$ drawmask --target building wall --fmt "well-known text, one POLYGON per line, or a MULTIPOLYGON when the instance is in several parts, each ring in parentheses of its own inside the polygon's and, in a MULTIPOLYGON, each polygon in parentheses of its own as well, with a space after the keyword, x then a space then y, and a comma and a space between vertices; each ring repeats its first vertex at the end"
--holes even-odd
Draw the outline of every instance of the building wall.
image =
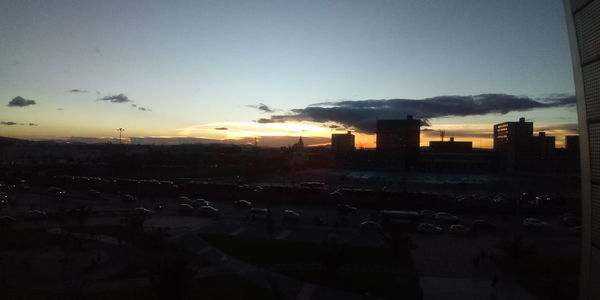
POLYGON ((336 152, 343 151, 341 152, 347 151, 351 151, 355 150, 355 136, 349 132, 345 134, 332 134, 331 141, 331 149, 336 152))
POLYGON ((580 146, 582 209, 582 254, 580 284, 581 283, 580 298, 585 300, 600 299, 600 0, 564 0, 567 25, 571 47, 576 92, 578 116, 580 135, 580 146))

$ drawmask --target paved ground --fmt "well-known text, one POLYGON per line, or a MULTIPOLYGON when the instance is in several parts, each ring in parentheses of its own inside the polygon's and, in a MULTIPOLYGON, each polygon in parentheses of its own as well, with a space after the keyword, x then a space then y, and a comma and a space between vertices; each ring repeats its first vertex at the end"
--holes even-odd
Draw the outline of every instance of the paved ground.
MULTIPOLYGON (((524 216, 505 221, 501 216, 469 214, 471 215, 460 215, 462 222, 467 224, 478 218, 485 218, 498 225, 499 231, 475 237, 456 236, 447 233, 430 235, 414 233, 411 237, 418 248, 413 251, 413 256, 420 275, 425 278, 423 287, 428 295, 448 293, 454 286, 457 292, 468 286, 474 286, 481 297, 486 293, 492 294, 487 281, 499 272, 490 261, 482 261, 476 265, 472 259, 483 251, 489 254, 495 251, 494 245, 501 240, 505 228, 523 233, 527 241, 536 245, 540 254, 575 256, 579 255, 579 239, 568 234, 565 228, 554 219, 544 217, 550 224, 550 229, 543 231, 523 231, 520 222, 524 216)), ((213 199, 214 205, 221 210, 222 216, 221 221, 192 217, 175 216, 177 205, 170 204, 175 199, 159 198, 155 202, 142 198, 137 204, 123 204, 117 195, 103 195, 103 201, 88 201, 82 192, 68 192, 72 196, 58 203, 36 194, 22 194, 16 207, 2 209, 0 215, 23 215, 31 208, 42 208, 49 211, 60 205, 67 207, 75 207, 85 204, 92 204, 95 211, 123 212, 139 206, 151 208, 157 203, 167 204, 163 216, 158 215, 149 219, 145 225, 152 227, 168 227, 176 230, 174 236, 181 236, 195 230, 251 237, 269 237, 266 224, 261 222, 248 222, 248 210, 237 208, 231 203, 213 199)), ((359 230, 358 224, 369 217, 370 211, 360 209, 357 215, 349 217, 349 225, 345 227, 334 225, 338 219, 334 209, 326 205, 322 206, 296 205, 279 204, 270 206, 275 222, 275 232, 273 237, 279 239, 315 242, 325 240, 334 235, 342 242, 364 246, 383 247, 382 241, 378 233, 359 230), (288 226, 281 223, 283 209, 293 209, 301 214, 299 226, 288 226), (311 224, 314 216, 318 216, 329 222, 330 226, 315 226, 311 224)), ((121 216, 109 216, 100 218, 93 218, 88 221, 88 225, 104 225, 117 224, 121 216)), ((305 298, 310 294, 315 296, 327 293, 320 289, 313 290, 312 286, 301 286, 297 292, 305 298)), ((497 288, 511 290, 512 286, 507 283, 497 288)), ((447 229, 448 224, 438 224, 447 229)), ((27 222, 20 226, 29 226, 27 222)), ((197 251, 208 251, 203 248, 197 251)))

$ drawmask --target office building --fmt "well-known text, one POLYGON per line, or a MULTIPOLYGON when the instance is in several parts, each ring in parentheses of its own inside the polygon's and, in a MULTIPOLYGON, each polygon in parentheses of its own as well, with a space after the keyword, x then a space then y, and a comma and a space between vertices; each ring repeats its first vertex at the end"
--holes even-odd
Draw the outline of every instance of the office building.
POLYGON ((543 160, 547 160, 553 156, 555 152, 555 140, 556 140, 554 136, 548 136, 543 132, 539 132, 537 136, 533 136, 533 141, 537 157, 543 160))
POLYGON ((420 140, 420 132, 421 120, 415 119, 410 115, 404 120, 377 120, 377 129, 376 144, 378 157, 382 166, 387 166, 391 168, 409 168, 414 166, 419 162, 420 140))
POLYGON ((455 153, 468 152, 472 151, 472 142, 468 141, 454 141, 454 137, 450 137, 450 141, 430 141, 429 146, 431 151, 438 152, 455 153))
POLYGON ((393 152, 418 151, 420 146, 420 130, 421 122, 419 119, 415 119, 411 116, 407 116, 407 120, 377 120, 377 132, 376 143, 377 151, 386 152, 393 152))
POLYGON ((520 118, 518 122, 506 122, 494 125, 493 130, 493 147, 498 156, 500 166, 507 171, 515 171, 522 170, 527 168, 535 151, 533 143, 533 122, 526 122, 524 118, 520 118))
POLYGON ((331 139, 331 149, 336 152, 346 152, 355 150, 355 136, 350 132, 352 131, 347 131, 347 133, 343 134, 332 134, 331 139))
POLYGON ((565 148, 568 153, 572 153, 574 154, 579 153, 580 148, 579 145, 579 137, 578 135, 574 135, 572 136, 565 136, 565 148))
POLYGON ((600 299, 600 137, 600 0, 564 0, 567 25, 571 48, 572 63, 574 74, 580 136, 580 150, 582 214, 582 257, 580 269, 580 299, 585 300, 600 299))

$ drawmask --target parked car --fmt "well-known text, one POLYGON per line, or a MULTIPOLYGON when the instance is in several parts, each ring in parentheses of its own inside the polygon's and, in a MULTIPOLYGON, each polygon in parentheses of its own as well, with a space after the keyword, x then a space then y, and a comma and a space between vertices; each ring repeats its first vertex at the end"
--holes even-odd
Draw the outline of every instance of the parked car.
POLYGON ((66 191, 64 189, 57 187, 51 187, 48 189, 48 193, 52 196, 57 198, 66 195, 66 191))
POLYGON ((178 207, 178 212, 182 214, 193 214, 195 210, 194 207, 188 204, 179 204, 178 207))
POLYGON ((121 197, 122 202, 127 203, 131 203, 136 201, 136 199, 133 195, 127 194, 126 194, 121 197))
POLYGON ((47 213, 45 211, 37 210, 30 210, 29 213, 29 218, 33 220, 37 220, 44 219, 47 217, 47 213))
POLYGON ((94 200, 98 199, 100 196, 100 192, 96 190, 92 189, 90 190, 88 190, 86 196, 87 194, 87 198, 94 200))
POLYGON ((424 218, 431 218, 435 217, 436 212, 431 210, 421 210, 420 212, 420 216, 424 218))
POLYGON ((430 223, 422 223, 418 225, 417 230, 418 232, 427 233, 439 233, 443 231, 443 229, 430 223))
POLYGON ((177 203, 180 204, 185 204, 192 205, 193 201, 189 198, 185 196, 179 196, 177 199, 177 203))
POLYGON ((568 232, 570 235, 579 236, 581 235, 581 226, 573 226, 568 228, 568 232))
POLYGON ((270 213, 269 209, 265 208, 251 208, 250 211, 250 216, 251 220, 260 220, 262 221, 267 220, 268 217, 270 213))
POLYGON ((250 208, 254 205, 249 201, 245 200, 238 200, 233 203, 238 207, 243 208, 250 208))
POLYGON ((471 231, 467 226, 459 224, 454 224, 450 226, 449 231, 449 232, 453 234, 457 234, 462 235, 470 233, 471 231))
POLYGON ((484 219, 477 219, 473 221, 472 224, 471 228, 475 231, 492 231, 496 230, 496 225, 495 225, 484 219))
POLYGON ((357 208, 352 206, 348 204, 338 204, 336 208, 337 208, 338 213, 345 214, 351 213, 355 213, 357 212, 357 208))
POLYGON ((138 208, 134 208, 134 210, 133 210, 135 214, 146 216, 150 216, 154 214, 154 211, 148 209, 143 207, 136 207, 138 208))
POLYGON ((502 204, 506 202, 506 198, 504 196, 500 195, 496 195, 492 198, 492 202, 496 204, 502 204))
POLYGON ((527 218, 523 220, 522 225, 525 227, 535 229, 540 229, 548 227, 548 223, 547 223, 536 218, 527 218))
POLYGON ((211 206, 203 206, 198 209, 198 215, 204 217, 208 217, 212 218, 217 219, 220 217, 220 213, 219 209, 216 208, 211 206))
POLYGON ((195 207, 210 206, 212 206, 212 203, 209 201, 202 198, 197 198, 192 201, 192 205, 195 207))
POLYGON ((298 212, 291 210, 285 210, 284 209, 282 222, 294 225, 298 224, 300 218, 300 214, 298 212))
POLYGON ((572 214, 563 214, 560 219, 560 220, 564 225, 568 227, 579 226, 581 225, 581 219, 578 217, 572 214))
POLYGON ((0 226, 10 226, 16 223, 17 223, 17 219, 11 216, 0 216, 0 226))
POLYGON ((458 221, 459 219, 458 217, 449 213, 445 212, 439 212, 435 214, 435 218, 436 220, 452 222, 450 221, 458 221))
POLYGON ((368 220, 369 221, 364 221, 360 223, 360 229, 362 230, 377 231, 381 231, 383 227, 378 223, 374 221, 368 220))

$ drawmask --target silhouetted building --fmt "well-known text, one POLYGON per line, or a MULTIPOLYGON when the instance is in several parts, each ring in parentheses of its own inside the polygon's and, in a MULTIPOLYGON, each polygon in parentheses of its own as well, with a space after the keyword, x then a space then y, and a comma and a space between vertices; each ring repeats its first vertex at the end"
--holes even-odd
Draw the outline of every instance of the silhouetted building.
POLYGON ((580 152, 581 167, 582 229, 581 233, 582 245, 582 256, 580 268, 580 288, 579 299, 584 300, 600 299, 600 166, 600 40, 600 0, 564 0, 567 27, 570 38, 572 61, 573 66, 581 143, 580 152))
POLYGON ((575 135, 571 136, 565 136, 565 147, 567 152, 570 153, 578 154, 580 149, 579 144, 579 137, 578 135, 575 135))
POLYGON ((533 144, 537 153, 538 158, 545 160, 550 158, 554 155, 555 149, 555 136, 546 136, 545 132, 539 132, 538 136, 533 136, 533 144))
POLYGON ((331 139, 331 149, 336 152, 344 152, 351 151, 355 150, 355 137, 351 132, 351 131, 346 132, 348 133, 342 134, 332 134, 331 139))
POLYGON ((450 141, 430 141, 429 146, 431 151, 438 152, 447 152, 451 153, 464 152, 468 152, 472 151, 472 142, 468 141, 454 141, 454 137, 450 137, 450 141))
POLYGON ((376 147, 380 157, 386 162, 394 164, 398 163, 403 166, 408 166, 414 164, 418 161, 418 157, 420 148, 420 131, 421 121, 409 115, 406 120, 377 120, 377 126, 376 147))
POLYGON ((533 122, 526 122, 524 118, 520 118, 518 122, 506 122, 494 125, 494 137, 493 135, 494 151, 499 155, 499 162, 502 168, 508 171, 513 171, 525 169, 535 152, 533 141, 533 122))

